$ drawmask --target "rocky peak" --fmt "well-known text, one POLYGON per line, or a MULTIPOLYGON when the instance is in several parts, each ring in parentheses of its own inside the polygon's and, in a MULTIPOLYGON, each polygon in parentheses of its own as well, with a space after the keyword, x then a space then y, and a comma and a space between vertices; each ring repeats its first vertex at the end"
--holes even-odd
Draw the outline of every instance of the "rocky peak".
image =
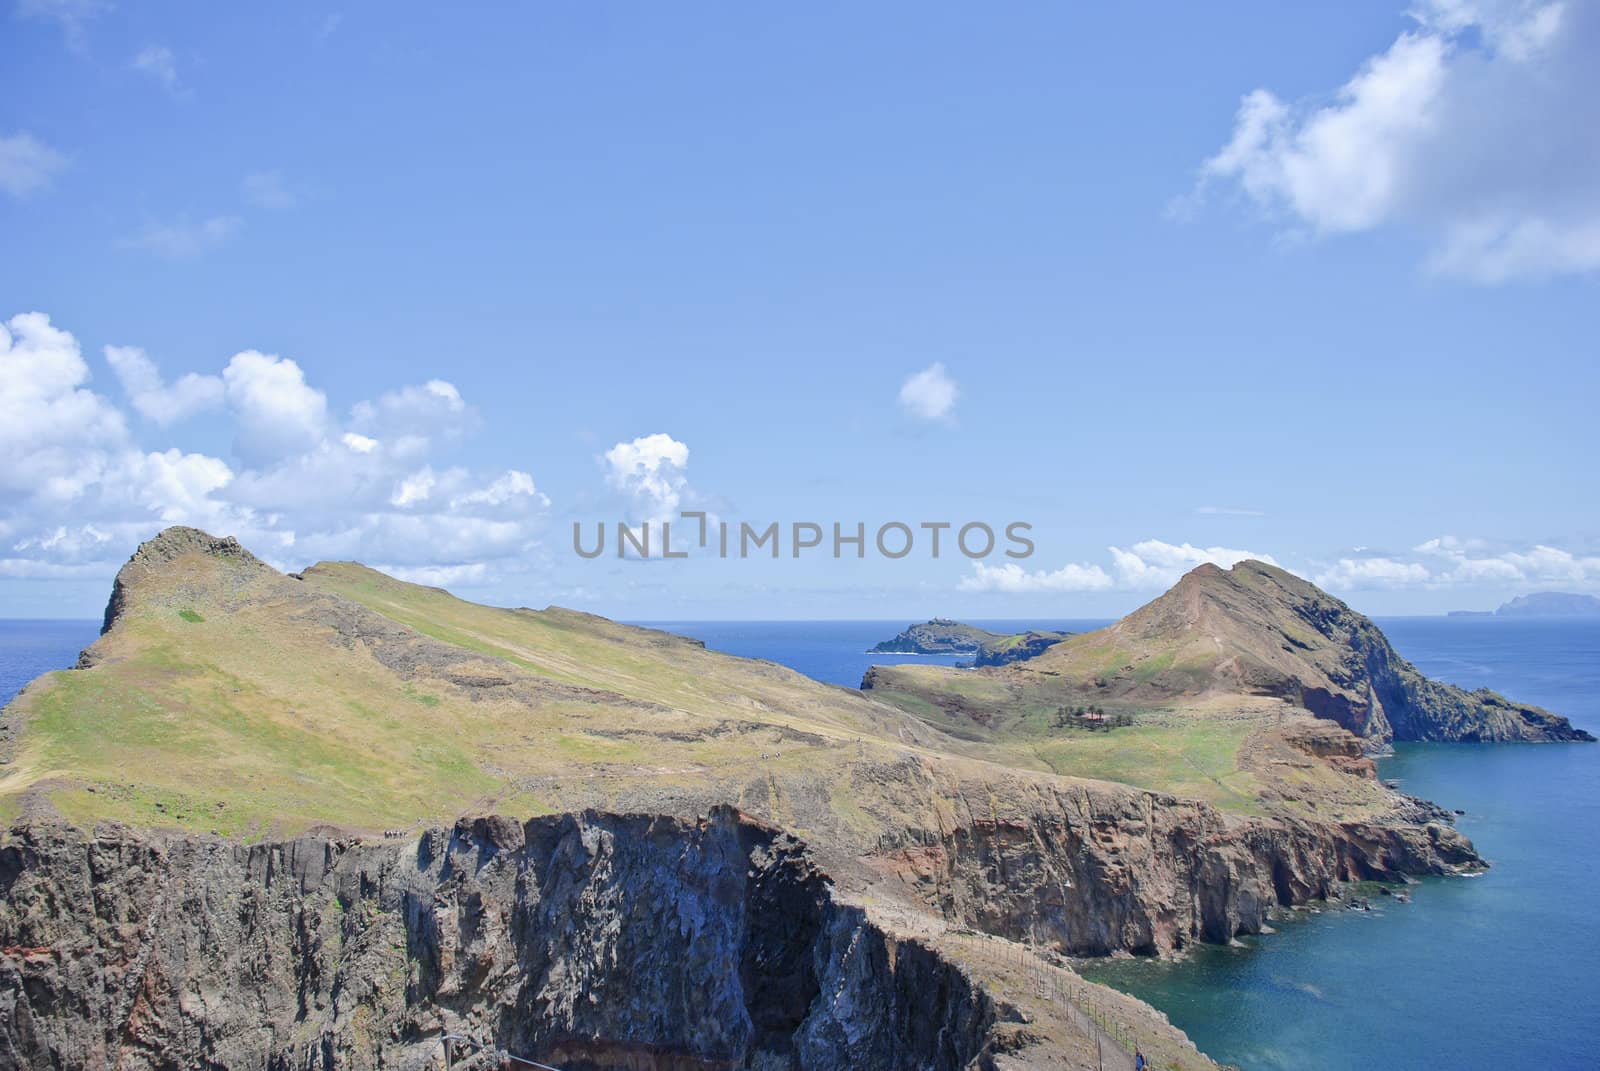
POLYGON ((1166 701, 1200 692, 1279 697, 1340 725, 1377 747, 1394 740, 1557 740, 1590 738, 1559 716, 1485 692, 1470 692, 1428 679, 1397 653, 1374 622, 1300 577, 1262 561, 1245 560, 1227 570, 1205 563, 1186 574, 1172 589, 1099 634, 1092 633, 1054 647, 1039 660, 1070 678, 1088 676, 1107 697, 1132 701, 1166 701), (1123 667, 1112 674, 1096 668, 1109 662, 1123 667))
POLYGON ((274 575, 276 571, 258 559, 232 536, 218 537, 193 527, 172 525, 139 545, 117 574, 103 620, 102 634, 110 631, 127 610, 133 593, 142 587, 164 579, 177 579, 194 576, 193 561, 196 556, 225 564, 236 571, 274 575))

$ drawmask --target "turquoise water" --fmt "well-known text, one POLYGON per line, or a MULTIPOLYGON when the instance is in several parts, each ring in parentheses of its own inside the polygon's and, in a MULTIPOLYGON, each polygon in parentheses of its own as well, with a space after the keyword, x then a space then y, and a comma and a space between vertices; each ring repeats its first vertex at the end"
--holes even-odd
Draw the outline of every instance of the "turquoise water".
MULTIPOLYGON (((1086 973, 1139 996, 1165 1011, 1207 1054, 1250 1071, 1393 1068, 1568 1069, 1600 1067, 1594 1031, 1600 1026, 1600 931, 1592 906, 1600 886, 1600 745, 1403 745, 1382 766, 1383 776, 1400 778, 1406 791, 1467 812, 1458 823, 1494 865, 1483 877, 1426 880, 1414 888, 1411 905, 1376 896, 1372 914, 1333 909, 1278 924, 1278 933, 1250 939, 1244 949, 1207 948, 1178 963, 1121 962, 1086 973)), ((1470 687, 1485 685, 1565 714, 1592 732, 1600 731, 1600 623, 1410 619, 1379 622, 1398 648, 1428 673, 1470 687)))
MULTIPOLYGON (((1600 891, 1600 745, 1408 745, 1382 764, 1384 776, 1401 778, 1410 792, 1468 812, 1458 823, 1495 866, 1481 878, 1428 880, 1414 887, 1411 905, 1376 896, 1369 914, 1334 909, 1281 921, 1277 933, 1249 940, 1244 948, 1206 948, 1178 963, 1110 961, 1089 972, 1159 1006, 1210 1055, 1252 1071, 1303 1069, 1448 1068, 1463 1071, 1597 1068, 1593 1038, 1600 1021, 1600 928, 1593 906, 1600 891)), ((1399 619, 1379 622, 1398 648, 1430 675, 1469 687, 1491 686, 1515 698, 1547 706, 1600 735, 1600 622, 1399 619)), ((905 622, 692 622, 661 624, 730 653, 772 659, 830 683, 854 687, 869 664, 891 661, 961 661, 863 654, 867 647, 903 629, 905 622)), ((98 622, 0 622, 0 703, 39 672, 71 665, 97 632, 98 622)), ((1035 627, 1081 630, 1104 622, 1059 621, 989 622, 999 632, 1035 627)))

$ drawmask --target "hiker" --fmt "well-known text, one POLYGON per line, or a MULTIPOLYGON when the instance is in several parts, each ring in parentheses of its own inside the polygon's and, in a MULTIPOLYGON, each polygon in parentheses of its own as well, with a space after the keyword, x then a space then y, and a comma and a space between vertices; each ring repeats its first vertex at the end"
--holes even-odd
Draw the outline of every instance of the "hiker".
POLYGON ((1146 1060, 1141 1050, 1136 1048, 1136 1052, 1135 1071, 1146 1071, 1146 1060))

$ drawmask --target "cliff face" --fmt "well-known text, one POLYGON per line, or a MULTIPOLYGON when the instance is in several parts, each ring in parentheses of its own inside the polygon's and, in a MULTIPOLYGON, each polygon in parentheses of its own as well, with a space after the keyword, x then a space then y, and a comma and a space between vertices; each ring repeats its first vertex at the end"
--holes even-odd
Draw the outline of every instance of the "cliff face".
MULTIPOLYGON (((795 839, 722 808, 703 821, 590 813, 517 822, 503 817, 468 818, 410 840, 356 841, 316 835, 258 845, 102 825, 91 838, 65 825, 18 825, 0 854, 0 1066, 79 1068, 421 1068, 445 1031, 572 1070, 606 1067, 674 1071, 1058 1066, 1047 1051, 1015 1050, 995 1061, 996 1022, 1012 1014, 930 943, 893 936, 839 896, 795 839)), ((1338 882, 1481 869, 1466 840, 1439 823, 1321 823, 1229 819, 1202 803, 1106 787, 1039 796, 1033 815, 888 838, 868 860, 877 887, 955 924, 1077 955, 1172 951, 1262 930, 1271 909, 1329 896, 1338 882)))
POLYGON ((877 862, 887 875, 909 887, 931 907, 986 932, 1083 956, 1176 952, 1196 942, 1225 943, 1238 935, 1261 932, 1273 907, 1297 906, 1337 895, 1338 883, 1360 880, 1399 881, 1413 876, 1476 872, 1486 866, 1466 838, 1441 821, 1437 811, 1419 803, 1408 820, 1326 823, 1283 818, 1229 819, 1205 804, 1151 793, 1083 792, 1061 793, 1026 819, 978 820, 952 830, 891 846, 877 862))
POLYGON ((701 823, 589 813, 520 823, 499 817, 463 821, 408 842, 359 843, 314 836, 260 846, 102 826, 91 839, 60 825, 17 828, 0 856, 0 1066, 79 1068, 320 1068, 421 1066, 436 1050, 443 1028, 567 1068, 961 1068, 978 1057, 994 1017, 990 1000, 926 947, 893 939, 842 903, 796 841, 724 809, 701 823))

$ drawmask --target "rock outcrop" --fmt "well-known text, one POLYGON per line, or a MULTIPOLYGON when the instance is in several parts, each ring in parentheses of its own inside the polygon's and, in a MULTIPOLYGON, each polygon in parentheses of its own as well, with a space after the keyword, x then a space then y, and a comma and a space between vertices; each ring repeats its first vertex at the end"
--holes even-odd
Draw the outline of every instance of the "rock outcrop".
POLYGON ((877 861, 887 874, 909 887, 932 909, 983 931, 1078 956, 1172 953, 1199 942, 1225 943, 1240 935, 1261 932, 1274 908, 1299 906, 1337 896, 1341 883, 1370 880, 1396 882, 1419 876, 1478 872, 1486 867, 1468 840, 1430 811, 1416 820, 1325 822, 1278 817, 1242 820, 1226 816, 1206 804, 1159 794, 1085 790, 1060 794, 1026 818, 980 820, 894 845, 877 861))
POLYGON ((1032 658, 1067 637, 1069 633, 1038 630, 1015 634, 998 633, 946 618, 933 618, 927 622, 911 625, 891 639, 877 644, 866 653, 892 653, 926 655, 972 655, 977 666, 995 666, 1032 658))
POLYGON ((1034 658, 1068 637, 1068 633, 1031 630, 1023 633, 986 642, 976 652, 974 665, 978 667, 1003 665, 1034 658))
POLYGON ((402 842, 361 842, 320 835, 254 845, 107 826, 87 837, 65 826, 20 826, 0 852, 0 1066, 20 1068, 315 1068, 426 1067, 445 1031, 568 1069, 964 1068, 982 1056, 995 1008, 967 977, 919 943, 895 939, 834 897, 828 881, 794 839, 723 808, 702 823, 591 813, 518 822, 502 817, 471 818, 402 842))
POLYGON ((942 654, 973 655, 987 642, 1005 638, 1003 634, 944 618, 933 618, 927 622, 911 625, 891 639, 876 644, 867 653, 896 653, 930 655, 942 654))

